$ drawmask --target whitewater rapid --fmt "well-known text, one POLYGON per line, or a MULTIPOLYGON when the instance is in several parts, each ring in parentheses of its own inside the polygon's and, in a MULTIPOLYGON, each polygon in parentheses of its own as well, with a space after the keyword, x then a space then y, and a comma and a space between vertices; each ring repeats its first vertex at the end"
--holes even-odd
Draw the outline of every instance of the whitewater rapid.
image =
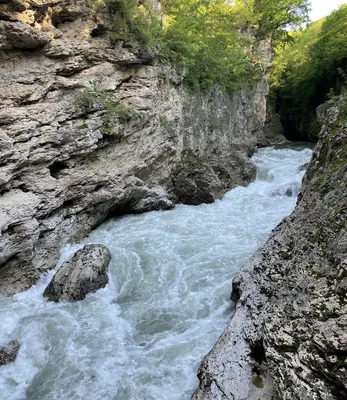
POLYGON ((86 243, 102 243, 108 246, 112 254, 109 285, 78 303, 49 303, 41 295, 55 271, 50 271, 32 288, 11 298, 0 297, 0 347, 12 339, 18 339, 22 344, 16 361, 0 368, 0 400, 174 400, 189 399, 198 382, 196 376, 199 362, 219 337, 231 317, 230 296, 232 278, 242 265, 267 238, 274 227, 293 210, 303 174, 297 168, 311 159, 311 150, 303 148, 266 148, 258 151, 252 158, 257 167, 257 179, 247 187, 239 187, 227 193, 223 199, 210 205, 190 206, 178 205, 175 210, 122 217, 106 222, 81 243, 67 246, 62 249, 59 265, 86 243))

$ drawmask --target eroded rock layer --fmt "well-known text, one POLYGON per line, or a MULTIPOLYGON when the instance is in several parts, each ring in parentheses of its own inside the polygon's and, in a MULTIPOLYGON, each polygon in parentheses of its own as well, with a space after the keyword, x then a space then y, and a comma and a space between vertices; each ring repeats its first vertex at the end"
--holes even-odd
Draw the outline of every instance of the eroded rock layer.
POLYGON ((124 213, 172 208, 175 202, 197 203, 214 199, 233 186, 247 183, 254 177, 255 171, 248 158, 253 151, 265 119, 267 86, 265 80, 256 85, 252 92, 229 96, 217 91, 203 93, 187 91, 182 84, 182 77, 169 67, 158 63, 154 54, 143 54, 137 49, 112 43, 102 23, 102 14, 87 0, 18 0, 0 3, 0 150, 0 231, 0 294, 7 295, 26 288, 36 281, 41 271, 55 266, 59 250, 65 243, 80 239, 107 217, 124 213), (183 188, 188 185, 193 189, 191 198, 183 188))
POLYGON ((194 394, 193 399, 267 399, 296 400, 315 399, 334 400, 347 398, 347 231, 346 223, 347 203, 347 98, 341 97, 318 108, 318 117, 323 126, 311 163, 305 176, 302 190, 295 211, 276 228, 267 242, 243 268, 234 281, 232 299, 238 301, 235 316, 215 346, 202 362, 199 373, 200 386, 194 394))

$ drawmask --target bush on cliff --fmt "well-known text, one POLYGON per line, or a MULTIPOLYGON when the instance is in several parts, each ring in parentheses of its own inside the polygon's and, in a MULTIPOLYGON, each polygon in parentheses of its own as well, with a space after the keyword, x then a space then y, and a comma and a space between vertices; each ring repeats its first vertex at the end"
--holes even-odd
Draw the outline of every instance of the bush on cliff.
POLYGON ((162 28, 161 22, 158 17, 152 9, 151 5, 147 1, 129 0, 105 0, 100 3, 105 5, 110 19, 109 27, 109 32, 110 38, 114 41, 123 41, 132 44, 137 43, 145 51, 151 51, 155 49, 161 41, 163 31, 162 28))

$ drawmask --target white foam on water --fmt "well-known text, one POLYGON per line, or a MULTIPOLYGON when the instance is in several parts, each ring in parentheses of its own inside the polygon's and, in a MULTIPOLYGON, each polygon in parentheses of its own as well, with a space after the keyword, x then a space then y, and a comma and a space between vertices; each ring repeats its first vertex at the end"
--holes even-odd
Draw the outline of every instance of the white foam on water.
POLYGON ((66 246, 62 251, 59 265, 85 243, 103 243, 111 249, 110 282, 106 287, 76 303, 48 303, 41 295, 55 271, 50 271, 32 288, 11 298, 0 297, 0 346, 12 339, 18 339, 22 344, 16 361, 0 368, 0 400, 7 400, 90 400, 175 400, 188 399, 198 382, 196 376, 199 361, 206 354, 222 332, 231 316, 229 296, 232 278, 245 261, 263 244, 273 228, 295 208, 296 197, 286 195, 286 188, 294 188, 301 183, 303 172, 298 172, 298 167, 310 160, 312 151, 308 149, 284 149, 264 148, 252 156, 258 170, 257 179, 247 187, 239 187, 227 193, 224 199, 209 205, 191 206, 178 205, 175 210, 124 217, 108 221, 90 235, 83 243, 66 246))

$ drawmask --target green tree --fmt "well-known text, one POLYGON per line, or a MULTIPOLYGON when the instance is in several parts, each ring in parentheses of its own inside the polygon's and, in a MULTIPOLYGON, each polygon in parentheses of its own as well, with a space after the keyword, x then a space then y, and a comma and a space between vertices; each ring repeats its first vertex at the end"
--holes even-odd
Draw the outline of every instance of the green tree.
POLYGON ((195 87, 205 88, 215 83, 229 91, 247 87, 257 76, 258 66, 256 58, 249 50, 251 45, 250 38, 246 33, 240 36, 240 24, 242 20, 240 17, 239 8, 222 0, 193 0, 179 1, 169 0, 164 3, 164 10, 166 14, 164 25, 165 30, 163 54, 176 64, 187 69, 186 82, 195 87))
POLYGON ((327 17, 313 23, 306 29, 290 33, 291 42, 284 45, 278 45, 275 49, 274 67, 271 76, 271 83, 272 89, 278 99, 283 111, 297 119, 297 129, 304 135, 315 135, 318 128, 315 118, 315 109, 333 93, 341 93, 345 86, 347 66, 347 5, 344 5, 327 17))
POLYGON ((309 0, 236 0, 229 2, 222 0, 163 0, 164 11, 166 15, 164 27, 165 31, 164 47, 169 58, 178 64, 187 68, 188 72, 186 80, 189 84, 205 88, 215 82, 230 91, 251 86, 259 75, 261 64, 256 51, 257 41, 266 37, 270 37, 277 42, 287 36, 287 26, 299 26, 308 20, 309 0))
POLYGON ((288 28, 296 29, 299 26, 308 21, 308 14, 310 10, 310 0, 252 0, 253 12, 253 17, 261 35, 271 35, 276 36, 280 35, 281 37, 287 32, 288 28))

